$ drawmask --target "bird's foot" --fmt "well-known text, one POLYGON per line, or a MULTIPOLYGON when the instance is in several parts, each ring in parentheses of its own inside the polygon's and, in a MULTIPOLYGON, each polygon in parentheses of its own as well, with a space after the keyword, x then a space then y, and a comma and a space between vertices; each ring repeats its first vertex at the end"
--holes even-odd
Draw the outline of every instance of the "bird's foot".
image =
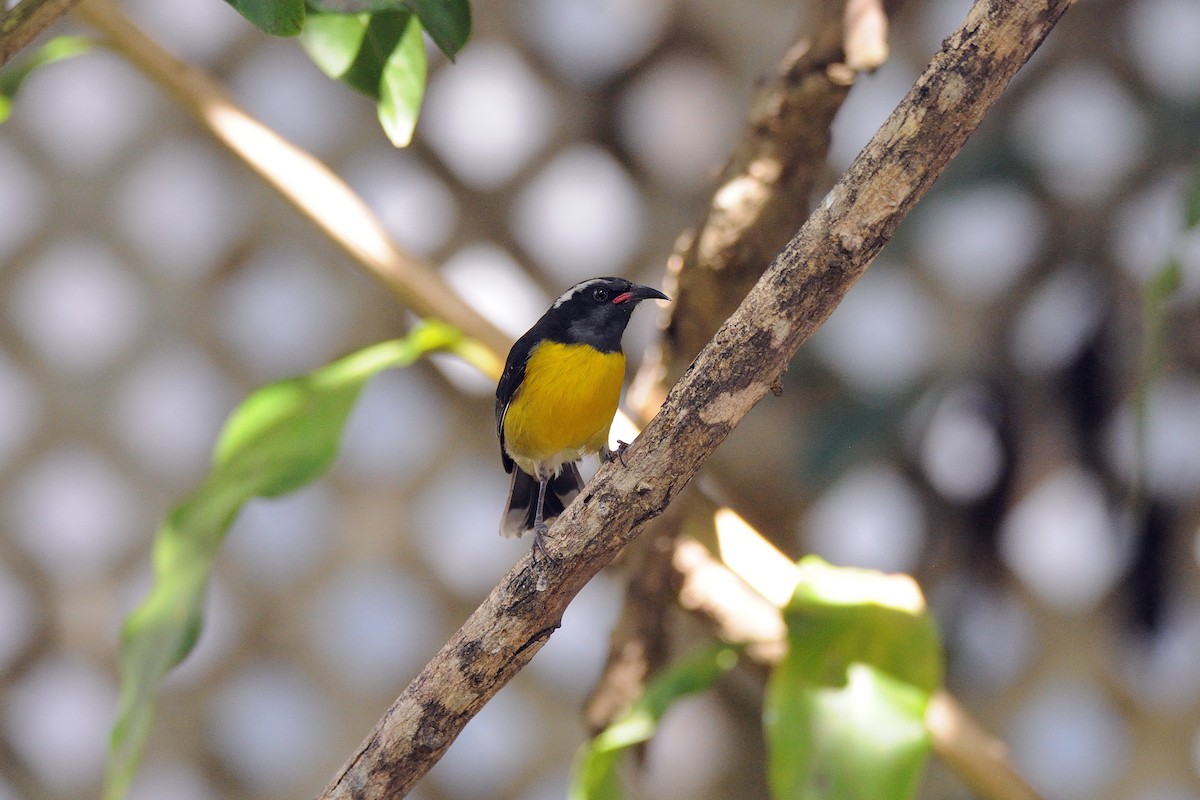
POLYGON ((604 461, 607 463, 615 459, 619 461, 622 467, 627 466, 624 460, 624 452, 630 445, 622 440, 618 440, 616 450, 611 450, 605 449, 604 454, 604 461))
POLYGON ((531 561, 534 566, 537 567, 544 563, 548 565, 556 564, 556 560, 546 550, 545 543, 548 537, 549 526, 544 522, 539 521, 535 526, 533 532, 533 541, 531 551, 531 561))

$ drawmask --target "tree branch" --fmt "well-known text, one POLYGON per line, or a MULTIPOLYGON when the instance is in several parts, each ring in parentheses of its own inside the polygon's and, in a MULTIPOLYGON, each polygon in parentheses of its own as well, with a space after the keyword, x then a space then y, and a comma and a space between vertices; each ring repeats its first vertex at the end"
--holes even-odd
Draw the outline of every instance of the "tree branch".
MULTIPOLYGON (((397 296, 401 303, 418 315, 437 317, 487 345, 495 353, 505 354, 512 340, 481 316, 445 284, 430 265, 395 246, 380 221, 359 196, 322 162, 278 135, 235 104, 223 87, 204 73, 175 58, 147 36, 110 0, 85 0, 76 11, 80 18, 107 38, 107 42, 169 94, 207 131, 326 234, 335 244, 397 296)), ((498 377, 502 358, 494 371, 498 377)))
POLYGON ((663 364, 668 381, 673 383, 750 290, 770 262, 806 218, 814 182, 827 157, 832 122, 860 72, 876 69, 887 55, 886 22, 877 0, 849 0, 815 5, 805 34, 785 53, 770 80, 755 93, 744 130, 711 201, 705 220, 695 235, 681 237, 669 268, 677 283, 671 293, 675 301, 665 333, 663 364))
POLYGON ((981 797, 991 800, 1042 800, 1041 796, 1014 768, 1008 757, 1008 749, 1005 743, 989 733, 947 692, 942 689, 932 697, 925 713, 925 722, 934 750, 966 785, 981 797))
MULTIPOLYGON (((807 215, 816 175, 826 162, 833 119, 860 72, 876 69, 887 56, 887 21, 880 0, 846 0, 813 5, 796 42, 786 51, 769 80, 755 92, 742 135, 725 167, 698 233, 681 235, 668 265, 674 301, 659 347, 647 356, 628 396, 642 425, 656 412, 671 385, 738 304, 807 215)), ((645 680, 669 658, 668 622, 674 593, 669 554, 678 535, 674 527, 659 519, 625 556, 628 576, 620 617, 614 630, 606 663, 585 708, 585 721, 592 732, 604 729, 640 695, 645 680)))
POLYGON ((80 0, 25 0, 0 17, 0 66, 4 65, 18 52, 26 46, 44 30, 68 12, 80 0))
POLYGON ((445 751, 468 721, 533 657, 557 626, 568 602, 652 518, 659 515, 738 422, 770 390, 800 346, 827 317, 979 123, 1011 79, 1073 0, 979 0, 892 115, 673 389, 661 410, 625 453, 624 464, 607 463, 551 529, 549 554, 556 561, 535 573, 526 555, 407 687, 323 793, 322 798, 397 798, 403 796, 445 751))

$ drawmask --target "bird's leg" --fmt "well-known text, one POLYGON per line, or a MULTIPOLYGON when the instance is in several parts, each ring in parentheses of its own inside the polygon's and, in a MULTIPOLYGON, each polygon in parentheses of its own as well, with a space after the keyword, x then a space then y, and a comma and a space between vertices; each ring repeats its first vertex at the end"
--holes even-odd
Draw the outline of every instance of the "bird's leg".
POLYGON ((534 535, 531 555, 531 559, 536 566, 539 553, 548 561, 553 561, 545 549, 545 538, 549 529, 543 518, 544 502, 548 479, 539 479, 539 493, 535 512, 534 527, 533 531, 534 535))

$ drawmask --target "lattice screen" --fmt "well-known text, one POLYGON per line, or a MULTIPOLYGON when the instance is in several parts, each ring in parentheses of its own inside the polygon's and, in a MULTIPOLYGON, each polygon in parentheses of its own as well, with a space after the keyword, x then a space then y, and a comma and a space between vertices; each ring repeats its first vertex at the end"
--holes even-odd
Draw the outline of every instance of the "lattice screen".
MULTIPOLYGON (((1200 237, 1177 235, 1188 171, 1200 158, 1200 7, 1193 0, 1088 1, 1070 12, 974 140, 791 370, 785 395, 754 412, 708 470, 730 499, 795 555, 811 548, 836 561, 916 572, 931 595, 948 642, 952 688, 1012 745, 1016 762, 1051 799, 1200 799, 1200 591, 1200 237), (1161 518, 1151 556, 1114 507, 1134 463, 1130 404, 1142 281, 1175 253, 1184 265, 1184 286, 1170 308, 1166 366, 1149 393, 1148 476, 1161 518), (1000 507, 980 507, 1003 479, 1011 487, 1000 507)), ((0 799, 94 796, 115 701, 114 647, 119 621, 147 588, 149 542, 156 521, 202 474, 221 419, 252 388, 400 331, 406 314, 119 58, 99 51, 34 74, 0 137, 0 799)), ((791 3, 666 0, 480 0, 475 36, 457 64, 436 64, 416 146, 400 153, 386 146, 369 104, 323 78, 291 41, 265 41, 219 0, 136 0, 128 10, 172 51, 218 76, 251 112, 334 167, 372 204, 402 246, 429 258, 483 311, 516 335, 569 283, 595 274, 623 274, 654 284, 677 234, 698 220, 714 175, 737 136, 753 83, 788 46, 798 12, 791 3)), ((140 800, 313 797, 407 681, 527 546, 494 535, 506 481, 493 442, 490 386, 444 363, 381 376, 367 391, 333 474, 308 491, 246 510, 219 565, 201 646, 170 681, 135 796, 140 800)), ((571 756, 582 735, 577 712, 599 669, 621 593, 615 570, 586 589, 535 662, 478 717, 417 791, 422 798, 561 798, 571 756)), ((757 796, 758 721, 714 694, 678 707, 650 752, 646 799, 757 796)), ((968 7, 958 0, 903 3, 888 65, 856 86, 837 123, 829 176, 846 166, 968 7)), ((634 360, 654 335, 648 313, 625 340, 634 360)), ((928 797, 966 797, 964 789, 935 770, 928 797)))

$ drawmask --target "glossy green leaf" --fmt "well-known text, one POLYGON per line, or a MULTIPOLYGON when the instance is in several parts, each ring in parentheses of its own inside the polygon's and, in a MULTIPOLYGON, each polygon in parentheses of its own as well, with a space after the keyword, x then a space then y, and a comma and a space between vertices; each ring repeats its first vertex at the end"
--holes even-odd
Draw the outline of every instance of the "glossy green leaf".
POLYGON ((11 113, 13 99, 25 80, 37 69, 43 66, 88 52, 93 46, 92 41, 84 36, 60 36, 51 39, 26 58, 8 66, 0 72, 0 123, 6 121, 11 113))
POLYGON ((230 5, 255 26, 267 33, 276 36, 294 36, 300 34, 305 22, 305 0, 226 0, 230 5))
POLYGON ((929 751, 929 742, 923 719, 929 698, 942 682, 942 660, 939 641, 915 582, 906 576, 887 575, 869 570, 835 568, 813 557, 800 562, 801 579, 785 615, 788 625, 789 652, 770 678, 764 715, 769 751, 769 780, 775 800, 900 800, 912 797, 929 751))
POLYGON ((718 646, 692 655, 659 675, 630 710, 582 747, 577 755, 568 796, 570 800, 619 800, 623 795, 617 771, 621 758, 628 749, 651 738, 668 709, 680 698, 705 690, 736 665, 738 658, 737 649, 727 646, 718 646))
MULTIPOLYGON (((330 14, 313 12, 309 14, 299 40, 303 48, 313 62, 329 77, 342 81, 359 56, 370 15, 330 14)), ((375 98, 375 86, 354 87, 375 98)))
POLYGON ((408 10, 417 16, 426 32, 443 53, 453 59, 469 39, 472 23, 469 0, 310 0, 309 7, 322 13, 351 14, 373 13, 388 11, 408 10))
POLYGON ((408 12, 403 10, 354 15, 313 12, 300 41, 315 63, 326 73, 376 100, 380 120, 390 140, 397 146, 405 146, 410 142, 418 117, 426 82, 426 57, 420 23, 408 12))
POLYGON ((426 83, 426 54, 420 26, 414 18, 408 26, 402 39, 389 58, 382 76, 378 106, 379 119, 391 142, 398 147, 407 146, 411 141, 418 118, 426 83))
POLYGON ((439 323, 426 323, 404 339, 375 344, 305 375, 271 384, 253 393, 231 414, 216 444, 212 469, 202 483, 171 511, 157 532, 153 548, 154 583, 147 599, 126 620, 122 632, 120 658, 121 693, 117 719, 111 738, 104 796, 110 800, 124 798, 134 774, 150 728, 156 695, 167 672, 191 651, 201 629, 204 594, 213 561, 231 523, 245 503, 254 497, 272 497, 295 490, 320 477, 334 461, 347 418, 366 381, 383 369, 409 365, 428 352, 451 349, 474 363, 477 347, 454 329, 439 323))

